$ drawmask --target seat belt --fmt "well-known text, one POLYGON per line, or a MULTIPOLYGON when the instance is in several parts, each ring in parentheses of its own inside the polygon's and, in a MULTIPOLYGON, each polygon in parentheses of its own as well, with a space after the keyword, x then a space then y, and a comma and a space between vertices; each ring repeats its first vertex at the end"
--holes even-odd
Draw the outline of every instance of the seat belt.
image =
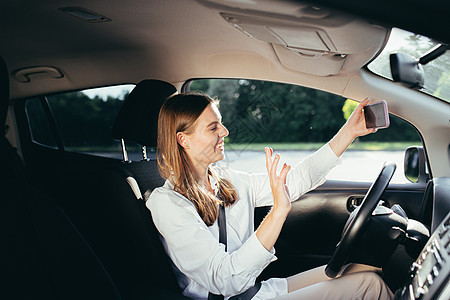
POLYGON ((225 245, 225 251, 227 251, 227 238, 226 225, 226 221, 225 208, 223 204, 220 204, 219 207, 218 221, 219 233, 219 242, 225 245))
MULTIPOLYGON (((225 245, 225 251, 227 251, 227 243, 226 222, 225 207, 223 201, 219 206, 218 223, 219 231, 219 242, 225 245)), ((261 282, 256 282, 255 285, 250 288, 246 291, 238 295, 233 296, 228 300, 249 300, 253 298, 259 290, 261 286, 261 282)), ((208 296, 208 300, 223 300, 225 296, 221 295, 217 295, 209 292, 208 296)))

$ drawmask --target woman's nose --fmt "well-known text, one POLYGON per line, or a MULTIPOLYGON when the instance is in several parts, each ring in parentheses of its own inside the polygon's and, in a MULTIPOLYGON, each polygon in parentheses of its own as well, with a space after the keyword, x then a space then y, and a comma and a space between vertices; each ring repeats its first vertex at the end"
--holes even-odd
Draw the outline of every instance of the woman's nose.
POLYGON ((229 132, 227 128, 222 124, 221 125, 222 129, 220 133, 221 138, 222 137, 224 137, 228 136, 229 132))

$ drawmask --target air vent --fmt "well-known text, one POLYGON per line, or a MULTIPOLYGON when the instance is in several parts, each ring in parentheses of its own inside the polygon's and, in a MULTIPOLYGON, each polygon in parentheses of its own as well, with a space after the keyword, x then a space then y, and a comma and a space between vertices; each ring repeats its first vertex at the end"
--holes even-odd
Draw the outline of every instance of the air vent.
POLYGON ((107 22, 111 21, 111 19, 107 17, 90 10, 80 7, 61 7, 63 8, 58 8, 58 10, 72 16, 82 20, 89 23, 100 23, 107 22))

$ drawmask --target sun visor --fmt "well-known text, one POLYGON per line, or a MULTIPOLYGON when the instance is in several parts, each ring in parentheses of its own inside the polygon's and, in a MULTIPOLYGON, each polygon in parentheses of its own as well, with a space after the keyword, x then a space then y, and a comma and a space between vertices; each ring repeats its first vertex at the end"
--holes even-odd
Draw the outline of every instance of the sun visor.
POLYGON ((339 54, 331 54, 327 52, 288 48, 273 43, 273 47, 282 64, 287 68, 294 71, 298 71, 319 76, 326 76, 335 75, 339 73, 343 66, 347 56, 339 54))
POLYGON ((239 12, 220 12, 221 17, 236 29, 251 38, 271 43, 278 58, 285 67, 292 70, 320 76, 325 76, 338 74, 342 68, 348 55, 363 53, 363 55, 375 55, 379 48, 384 42, 386 35, 386 29, 352 18, 331 12, 321 11, 321 15, 302 15, 297 17, 270 13, 252 12, 247 10, 239 12), (366 52, 372 47, 373 51, 366 52))
POLYGON ((221 13, 222 17, 236 28, 248 36, 264 41, 288 47, 310 49, 324 51, 338 51, 325 31, 319 28, 297 24, 280 24, 274 20, 270 20, 266 18, 258 18, 256 17, 221 13))

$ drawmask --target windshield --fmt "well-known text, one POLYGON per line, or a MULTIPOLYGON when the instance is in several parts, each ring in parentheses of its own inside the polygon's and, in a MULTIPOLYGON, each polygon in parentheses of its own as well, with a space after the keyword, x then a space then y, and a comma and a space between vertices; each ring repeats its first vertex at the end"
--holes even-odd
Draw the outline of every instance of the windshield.
MULTIPOLYGON (((372 62, 367 66, 371 71, 377 74, 392 80, 392 77, 389 65, 389 55, 396 52, 408 54, 418 59, 432 48, 438 44, 429 38, 399 29, 394 28, 391 32, 388 42, 382 53, 372 62)), ((434 60, 423 66, 425 74, 425 85, 422 91, 429 94, 444 100, 450 103, 450 51, 447 51, 446 53, 434 60)))

